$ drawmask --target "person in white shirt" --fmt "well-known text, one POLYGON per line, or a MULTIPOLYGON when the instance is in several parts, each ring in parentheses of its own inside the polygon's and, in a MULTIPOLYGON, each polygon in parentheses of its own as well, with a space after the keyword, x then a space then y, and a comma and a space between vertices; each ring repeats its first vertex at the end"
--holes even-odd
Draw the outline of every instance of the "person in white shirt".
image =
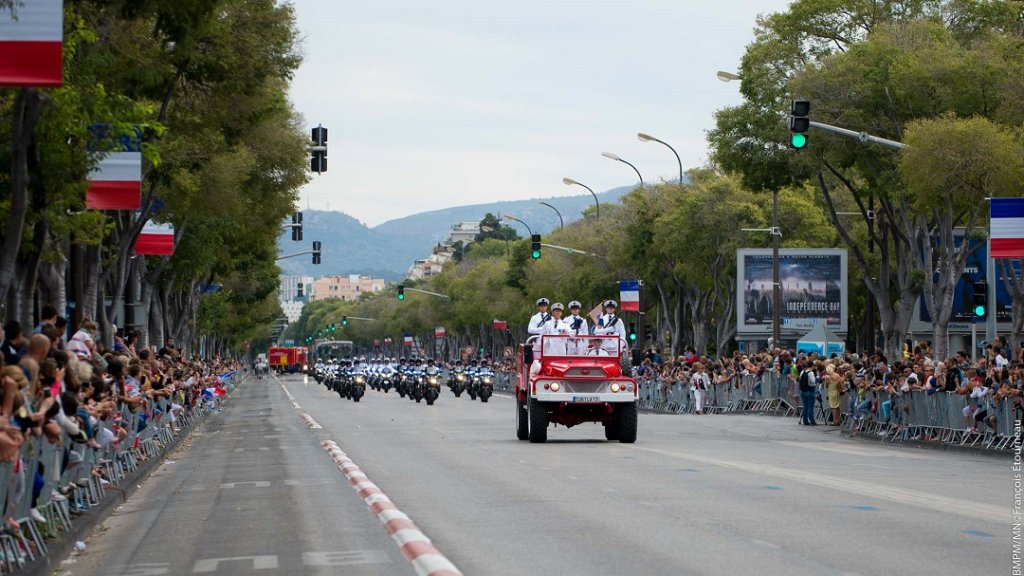
MULTIPOLYGON (((570 315, 563 320, 568 326, 572 335, 577 337, 581 335, 585 336, 589 335, 589 327, 585 318, 580 315, 581 305, 579 301, 571 301, 569 304, 570 315)), ((578 340, 569 339, 567 346, 567 354, 572 355, 585 355, 588 347, 586 339, 578 340)))
MULTIPOLYGON (((550 303, 548 299, 542 297, 536 301, 537 313, 530 319, 527 330, 530 335, 540 336, 547 332, 547 326, 553 317, 548 312, 548 308, 550 303)), ((531 367, 531 374, 535 374, 539 372, 540 368, 539 358, 541 349, 540 337, 532 343, 533 361, 531 367)))
MULTIPOLYGON (((547 323, 547 329, 544 336, 569 336, 571 333, 569 326, 561 317, 564 310, 563 304, 559 303, 555 303, 551 308, 552 319, 547 323)), ((544 338, 544 356, 565 356, 567 350, 568 338, 544 338)))
POLYGON ((703 409, 705 396, 711 384, 709 375, 707 374, 703 365, 699 362, 694 364, 694 372, 690 378, 690 382, 695 398, 696 414, 703 414, 703 409))
POLYGON ((626 329, 621 318, 616 316, 617 304, 614 300, 607 300, 604 304, 605 314, 600 317, 598 321, 598 327, 594 330, 594 334, 607 336, 612 335, 617 335, 619 339, 618 347, 612 339, 601 341, 601 348, 605 354, 610 355, 622 354, 627 352, 626 345, 626 329))

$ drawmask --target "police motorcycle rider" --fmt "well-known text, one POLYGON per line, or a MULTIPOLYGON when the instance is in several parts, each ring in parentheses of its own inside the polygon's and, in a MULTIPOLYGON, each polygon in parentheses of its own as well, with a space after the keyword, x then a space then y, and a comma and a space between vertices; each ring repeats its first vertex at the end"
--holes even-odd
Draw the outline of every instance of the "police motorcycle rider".
POLYGON ((423 370, 423 396, 428 405, 432 405, 440 396, 441 379, 442 373, 441 369, 437 366, 434 358, 428 358, 427 363, 423 370))
POLYGON ((395 385, 396 370, 392 365, 393 360, 390 358, 386 358, 380 368, 378 378, 378 389, 387 393, 391 387, 395 385))
POLYGON ((580 315, 581 305, 579 301, 571 301, 568 306, 571 314, 563 320, 569 327, 572 338, 568 340, 567 345, 566 354, 572 356, 585 355, 588 347, 588 343, 586 339, 575 339, 575 337, 590 335, 589 326, 586 318, 580 315))
POLYGON ((410 399, 414 400, 418 403, 422 401, 424 388, 424 359, 416 357, 409 371, 410 379, 410 383, 408 389, 410 399))
POLYGON ((396 382, 395 387, 401 398, 404 398, 409 390, 410 381, 409 366, 405 357, 404 356, 399 358, 399 364, 396 370, 396 382))
POLYGON ((324 374, 325 365, 321 357, 317 359, 314 365, 314 378, 317 383, 322 383, 324 374))
POLYGON ((467 375, 461 359, 457 359, 449 372, 449 380, 448 385, 449 387, 456 397, 460 397, 462 392, 465 391, 467 384, 467 375))
POLYGON ((351 374, 350 374, 352 362, 348 357, 340 361, 336 370, 335 387, 335 391, 338 392, 339 396, 345 398, 349 398, 349 385, 351 381, 351 374))
POLYGON ((354 360, 353 365, 350 371, 349 398, 357 402, 365 395, 368 372, 365 363, 365 358, 354 360))
POLYGON ((627 347, 626 330, 623 320, 616 315, 618 303, 613 300, 605 300, 604 305, 604 314, 599 317, 598 324, 594 331, 594 335, 611 336, 618 336, 618 343, 613 339, 594 341, 591 348, 591 353, 601 355, 615 355, 617 351, 620 355, 622 374, 629 377, 631 373, 631 356, 627 347))
POLYGON ((493 390, 495 375, 491 369, 487 360, 483 358, 480 362, 479 370, 477 370, 476 375, 479 381, 477 385, 477 393, 482 403, 486 403, 493 394, 493 390))
POLYGON ((472 400, 476 400, 479 394, 481 382, 480 369, 477 358, 472 358, 466 370, 466 390, 472 400))
POLYGON ((552 319, 548 309, 550 303, 548 299, 543 297, 536 300, 537 313, 531 317, 526 331, 532 336, 539 336, 533 342, 531 350, 531 375, 539 373, 541 366, 539 360, 541 349, 541 336, 547 332, 548 326, 552 319))

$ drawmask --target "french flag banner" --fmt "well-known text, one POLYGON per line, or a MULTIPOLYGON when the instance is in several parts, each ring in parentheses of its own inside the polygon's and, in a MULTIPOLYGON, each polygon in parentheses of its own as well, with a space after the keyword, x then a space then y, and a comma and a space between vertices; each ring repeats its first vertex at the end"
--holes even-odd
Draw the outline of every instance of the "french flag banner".
POLYGON ((1024 258, 1024 198, 990 198, 990 258, 1024 258))
POLYGON ((404 338, 404 345, 408 347, 412 347, 413 343, 413 339, 411 335, 405 333, 404 338))
POLYGON ((639 295, 640 289, 640 281, 619 281, 620 295, 620 311, 635 312, 640 312, 640 299, 639 295))
POLYGON ((89 127, 92 134, 88 148, 91 153, 103 154, 88 176, 88 184, 86 194, 86 208, 93 210, 139 210, 141 206, 142 156, 142 132, 137 126, 133 132, 111 139, 107 137, 108 125, 98 124, 89 127))
POLYGON ((62 85, 63 0, 28 0, 23 2, 14 2, 14 16, 9 8, 0 10, 0 86, 21 86, 52 87, 62 85))
POLYGON ((138 255, 154 255, 169 256, 174 254, 174 229, 172 224, 158 224, 150 222, 146 224, 136 240, 134 246, 134 252, 138 255))

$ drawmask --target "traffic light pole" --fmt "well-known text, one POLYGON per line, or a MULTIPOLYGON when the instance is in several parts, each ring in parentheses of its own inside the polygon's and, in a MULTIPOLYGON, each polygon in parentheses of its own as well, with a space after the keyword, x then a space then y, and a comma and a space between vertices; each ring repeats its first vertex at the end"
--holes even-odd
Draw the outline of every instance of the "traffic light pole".
POLYGON ((594 257, 600 257, 596 254, 595 254, 576 249, 560 246, 542 243, 541 246, 552 249, 559 250, 571 254, 576 254, 589 256, 594 257))
POLYGON ((903 143, 871 135, 865 132, 859 132, 835 126, 814 121, 810 121, 809 125, 813 127, 858 139, 861 143, 874 143, 898 149, 902 149, 908 146, 903 143))
POLYGON ((303 251, 289 254, 280 256, 276 258, 276 261, 306 255, 314 254, 317 251, 311 250, 307 251, 303 251))
POLYGON ((450 296, 434 292, 427 291, 414 288, 411 288, 407 286, 403 290, 410 292, 415 292, 433 296, 438 297, 449 300, 451 299, 450 296))

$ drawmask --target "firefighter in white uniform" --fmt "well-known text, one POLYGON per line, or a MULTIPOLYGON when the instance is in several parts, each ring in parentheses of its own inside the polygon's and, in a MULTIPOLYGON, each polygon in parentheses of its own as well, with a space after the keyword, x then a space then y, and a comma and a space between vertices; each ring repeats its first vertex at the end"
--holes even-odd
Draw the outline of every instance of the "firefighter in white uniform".
MULTIPOLYGON (((548 312, 549 302, 548 298, 541 298, 536 301, 537 313, 530 320, 527 328, 528 334, 539 336, 545 334, 552 317, 548 312)), ((531 367, 531 374, 539 373, 540 367, 539 359, 541 350, 541 339, 537 338, 532 344, 533 360, 531 367)))
POLYGON ((602 340, 600 346, 603 354, 608 355, 616 355, 617 349, 620 354, 626 352, 626 330, 623 320, 616 315, 617 303, 613 300, 607 300, 604 304, 605 314, 599 317, 598 328, 597 326, 593 334, 607 336, 614 335, 618 336, 619 342, 617 347, 614 340, 602 340))
MULTIPOLYGON (((573 336, 589 336, 589 327, 586 319, 580 315, 581 305, 579 301, 571 301, 569 304, 570 315, 563 320, 568 326, 573 336)), ((579 340, 569 339, 567 347, 567 354, 572 355, 585 355, 587 351, 588 345, 585 339, 579 340)))
MULTIPOLYGON (((567 323, 561 317, 564 310, 563 304, 559 303, 555 303, 551 308, 551 312, 552 318, 547 324, 546 336, 569 336, 571 332, 567 323)), ((568 338, 544 338, 544 356, 565 356, 568 342, 568 338)))

